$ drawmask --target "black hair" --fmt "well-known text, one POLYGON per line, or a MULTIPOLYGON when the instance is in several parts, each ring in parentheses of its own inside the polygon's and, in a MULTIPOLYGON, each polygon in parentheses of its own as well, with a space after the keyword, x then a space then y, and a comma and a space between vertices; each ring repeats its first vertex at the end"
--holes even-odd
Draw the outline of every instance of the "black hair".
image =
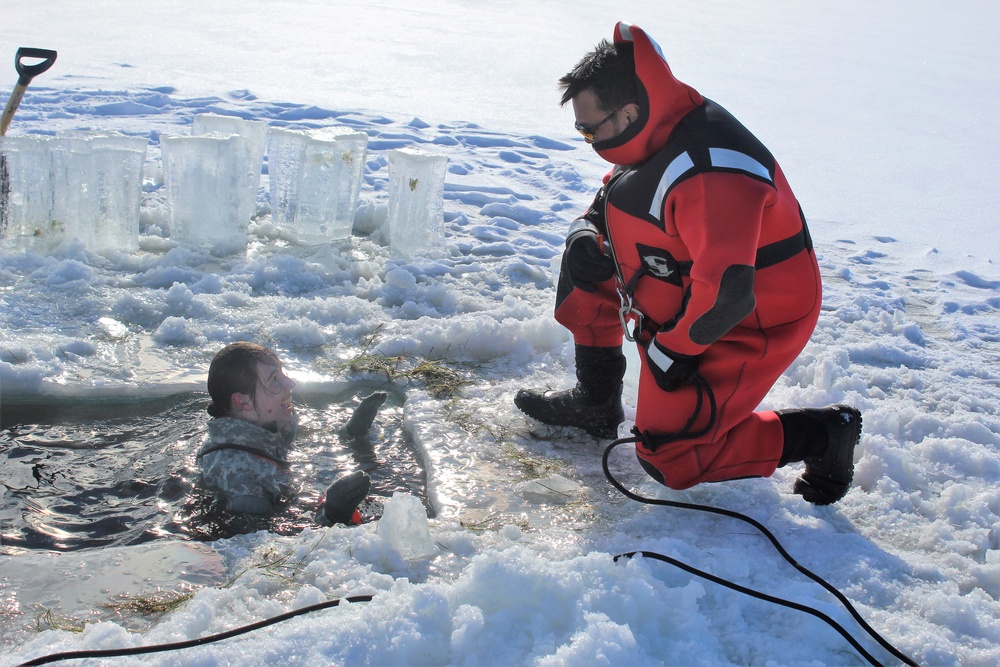
POLYGON ((559 80, 559 87, 563 92, 560 105, 564 105, 584 90, 591 89, 597 98, 598 106, 602 111, 610 112, 630 103, 640 103, 634 63, 634 49, 631 43, 614 44, 605 39, 598 44, 593 51, 586 54, 569 73, 559 80))
POLYGON ((243 393, 254 399, 258 382, 257 363, 274 364, 280 365, 280 361, 273 351, 258 344, 247 342, 236 342, 226 346, 213 356, 208 375, 208 391, 212 401, 207 410, 212 417, 222 417, 230 414, 232 407, 232 393, 243 393))

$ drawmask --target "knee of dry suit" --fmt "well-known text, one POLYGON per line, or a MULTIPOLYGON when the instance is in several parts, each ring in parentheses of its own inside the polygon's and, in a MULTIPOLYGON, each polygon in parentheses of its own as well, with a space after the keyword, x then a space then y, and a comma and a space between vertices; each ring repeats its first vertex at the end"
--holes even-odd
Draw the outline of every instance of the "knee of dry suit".
POLYGON ((703 472, 695 465, 685 466, 683 459, 694 458, 693 452, 687 457, 682 457, 682 461, 677 461, 666 469, 659 468, 640 454, 637 449, 636 456, 641 466, 648 475, 661 484, 673 490, 684 490, 698 484, 703 472))
POLYGON ((637 451, 636 456, 639 463, 646 473, 656 481, 661 484, 668 486, 661 471, 640 455, 639 455, 637 451))

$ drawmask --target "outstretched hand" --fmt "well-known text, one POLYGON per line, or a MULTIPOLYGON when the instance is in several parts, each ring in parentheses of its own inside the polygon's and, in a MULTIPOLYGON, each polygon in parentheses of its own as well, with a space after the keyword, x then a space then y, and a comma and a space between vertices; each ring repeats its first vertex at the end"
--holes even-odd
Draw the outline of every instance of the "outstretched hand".
POLYGON ((340 476, 327 488, 323 508, 326 517, 333 523, 349 524, 358 506, 368 495, 372 481, 365 472, 358 470, 340 476))
POLYGON ((383 391, 376 391, 363 399, 346 425, 344 429, 350 436, 355 437, 362 436, 368 432, 381 407, 387 399, 388 394, 383 391))

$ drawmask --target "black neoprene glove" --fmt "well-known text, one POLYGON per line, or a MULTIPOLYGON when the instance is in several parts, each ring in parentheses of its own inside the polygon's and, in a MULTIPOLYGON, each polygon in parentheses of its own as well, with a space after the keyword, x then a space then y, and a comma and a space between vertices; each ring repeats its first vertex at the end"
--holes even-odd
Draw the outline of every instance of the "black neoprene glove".
POLYGON ((326 517, 333 523, 349 524, 358 506, 367 496, 371 485, 371 481, 368 475, 362 471, 357 470, 352 472, 342 474, 327 488, 323 507, 326 517))
POLYGON ((611 279, 616 273, 616 265, 611 257, 603 253, 599 245, 599 238, 596 227, 582 218, 575 221, 571 226, 566 243, 566 267, 570 280, 575 287, 591 293, 596 292, 597 284, 611 279))

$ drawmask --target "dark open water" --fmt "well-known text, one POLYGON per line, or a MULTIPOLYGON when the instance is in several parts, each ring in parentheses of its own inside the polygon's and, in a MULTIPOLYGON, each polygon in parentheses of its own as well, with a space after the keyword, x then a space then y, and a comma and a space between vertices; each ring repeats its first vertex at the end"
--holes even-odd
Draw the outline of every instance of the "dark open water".
POLYGON ((194 459, 205 434, 207 395, 198 393, 161 397, 87 401, 79 399, 51 401, 4 399, 0 416, 0 483, 5 487, 0 503, 0 554, 13 554, 24 548, 65 551, 142 543, 163 538, 210 540, 263 529, 282 534, 293 534, 315 524, 313 516, 326 487, 343 469, 365 469, 372 478, 372 497, 383 501, 399 490, 418 497, 426 504, 426 475, 419 455, 402 426, 402 397, 391 392, 368 437, 353 439, 339 433, 361 398, 375 388, 357 386, 338 394, 295 393, 300 425, 292 457, 294 473, 301 483, 302 492, 281 514, 266 518, 240 516, 224 512, 200 487, 200 474, 194 459))

